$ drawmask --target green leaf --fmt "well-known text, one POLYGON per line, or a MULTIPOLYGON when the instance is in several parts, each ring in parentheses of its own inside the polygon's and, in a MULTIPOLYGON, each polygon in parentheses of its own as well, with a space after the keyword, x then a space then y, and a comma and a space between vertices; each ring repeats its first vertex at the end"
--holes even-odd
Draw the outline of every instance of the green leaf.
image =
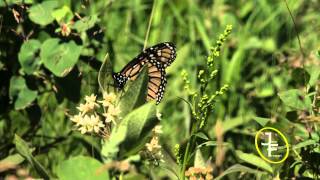
POLYGON ((23 90, 19 93, 14 105, 15 107, 15 109, 22 109, 26 107, 30 104, 36 99, 37 95, 37 91, 33 91, 28 89, 25 89, 23 90))
POLYGON ((112 66, 112 64, 109 58, 109 55, 107 54, 104 59, 103 63, 100 68, 98 76, 98 82, 101 90, 104 92, 110 93, 110 88, 114 87, 113 82, 114 84, 114 80, 112 76, 113 71, 112 66))
POLYGON ((0 161, 0 167, 3 166, 1 167, 9 166, 7 165, 15 167, 22 163, 24 160, 24 158, 19 154, 15 154, 8 156, 0 161))
POLYGON ((24 42, 22 46, 18 55, 18 58, 23 71, 28 74, 31 74, 36 71, 40 64, 40 60, 38 57, 38 53, 40 50, 41 43, 37 40, 31 40, 24 42))
POLYGON ((308 96, 304 95, 304 93, 297 89, 292 89, 290 90, 278 93, 278 95, 285 105, 286 105, 297 110, 311 110, 312 106, 311 104, 312 104, 311 100, 308 96))
POLYGON ((14 142, 15 146, 16 144, 16 149, 20 155, 26 159, 38 173, 41 177, 45 179, 49 179, 49 175, 48 174, 44 168, 32 155, 32 151, 29 147, 27 143, 17 135, 15 133, 14 142))
POLYGON ((156 105, 152 102, 150 102, 136 109, 126 116, 121 123, 121 124, 125 124, 127 125, 127 129, 125 141, 124 140, 123 144, 125 148, 127 152, 128 151, 135 147, 140 150, 138 146, 142 142, 145 137, 147 137, 147 134, 151 132, 154 127, 158 122, 158 120, 156 116, 156 105))
POLYGON ((264 127, 270 120, 270 118, 255 117, 252 118, 262 126, 264 127))
POLYGON ((91 15, 93 16, 88 16, 81 19, 77 21, 76 22, 73 27, 73 29, 75 29, 79 32, 83 32, 93 27, 98 20, 98 16, 96 15, 91 15))
POLYGON ((317 141, 313 139, 308 139, 310 140, 306 140, 297 144, 293 146, 293 149, 297 149, 312 145, 317 145, 317 141))
POLYGON ((195 136, 205 140, 209 140, 208 136, 202 132, 197 132, 197 133, 193 135, 195 136))
POLYGON ((54 21, 54 17, 52 15, 53 10, 58 6, 58 2, 57 1, 53 1, 49 0, 51 1, 45 1, 40 4, 36 4, 32 6, 29 10, 29 18, 35 23, 40 25, 45 26, 53 22, 54 21))
POLYGON ((204 160, 200 149, 197 149, 196 152, 194 162, 194 166, 197 167, 206 167, 206 165, 205 160, 204 160))
POLYGON ((66 5, 61 8, 57 9, 52 12, 52 16, 54 17, 57 22, 61 22, 61 21, 65 22, 69 22, 73 17, 73 14, 71 10, 68 6, 67 7, 66 5))
POLYGON ((81 156, 77 156, 62 162, 58 167, 57 172, 58 179, 63 180, 72 180, 76 179, 83 180, 87 179, 88 180, 107 180, 109 179, 109 175, 107 171, 99 168, 103 168, 103 164, 95 159, 88 157, 81 156))
POLYGON ((46 68, 47 68, 58 77, 62 77, 66 75, 71 71, 73 67, 77 62, 81 52, 82 47, 77 45, 76 45, 74 41, 70 41, 67 43, 59 43, 60 40, 56 38, 52 38, 47 40, 42 44, 40 56, 46 68))
POLYGON ((142 105, 146 102, 147 92, 147 87, 148 79, 147 72, 147 68, 143 68, 143 69, 136 80, 127 82, 127 90, 121 98, 120 103, 120 108, 121 110, 120 117, 124 117, 130 113, 134 109, 142 105))
POLYGON ((236 164, 232 166, 227 169, 217 177, 214 179, 217 180, 221 179, 225 176, 232 173, 239 172, 243 173, 260 174, 267 174, 264 172, 260 171, 244 166, 240 164, 236 164))
POLYGON ((37 95, 37 91, 33 91, 29 89, 28 90, 25 79, 22 77, 16 76, 12 76, 10 80, 9 95, 11 100, 14 101, 14 106, 16 110, 25 108, 26 107, 29 105, 36 99, 37 95))
POLYGON ((239 158, 240 159, 248 163, 256 166, 271 173, 273 173, 273 170, 271 166, 265 161, 261 158, 253 154, 251 154, 245 153, 239 150, 236 150, 236 154, 239 158))
POLYGON ((264 83, 255 89, 256 97, 262 98, 269 97, 274 95, 274 88, 272 84, 273 83, 263 82, 264 83))
POLYGON ((306 68, 307 71, 310 75, 309 84, 310 86, 314 86, 318 80, 320 75, 319 66, 311 66, 306 68))
POLYGON ((106 140, 102 142, 102 148, 101 153, 104 159, 104 162, 108 162, 112 160, 116 155, 119 151, 119 146, 121 142, 123 142, 126 136, 127 128, 127 123, 121 123, 120 125, 116 126, 113 128, 110 136, 109 139, 106 140))

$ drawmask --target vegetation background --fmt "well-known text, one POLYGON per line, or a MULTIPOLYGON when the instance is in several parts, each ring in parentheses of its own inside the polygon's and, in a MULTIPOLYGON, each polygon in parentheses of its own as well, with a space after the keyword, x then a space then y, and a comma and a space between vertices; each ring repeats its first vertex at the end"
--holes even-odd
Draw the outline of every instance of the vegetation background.
MULTIPOLYGON (((201 149, 201 159, 205 160, 213 169, 213 178, 236 179, 289 179, 294 177, 308 179, 320 178, 319 101, 319 55, 320 3, 315 0, 306 1, 282 0, 240 0, 236 1, 220 0, 210 1, 176 0, 172 1, 158 0, 114 0, 98 1, 88 0, 76 1, 66 0, 47 1, 25 0, 0 0, 0 160, 0 178, 20 178, 27 177, 68 179, 68 175, 82 179, 90 172, 81 169, 95 169, 105 163, 101 154, 101 138, 77 132, 69 119, 85 96, 93 93, 101 96, 97 79, 99 70, 106 54, 109 53, 114 71, 118 71, 143 49, 145 42, 149 46, 166 41, 175 43, 178 51, 176 60, 167 70, 168 83, 164 97, 157 109, 162 114, 161 123, 163 132, 160 139, 165 162, 163 166, 154 166, 139 160, 131 164, 136 168, 125 172, 110 170, 106 176, 128 179, 155 178, 153 179, 183 177, 185 169, 194 166, 194 153, 190 161, 181 163, 176 161, 184 155, 184 144, 190 140, 193 117, 188 105, 182 98, 191 102, 190 95, 184 88, 185 84, 181 72, 187 72, 190 86, 196 90, 202 85, 198 78, 198 71, 206 67, 206 60, 219 35, 223 32, 227 25, 232 25, 232 33, 228 36, 221 49, 220 55, 214 61, 217 71, 215 78, 208 86, 213 92, 227 84, 229 89, 216 99, 214 107, 209 114, 204 128, 197 132, 200 139, 193 150, 201 149), (258 156, 254 144, 255 133, 264 126, 275 127, 285 134, 290 144, 289 158, 283 163, 274 165, 266 163, 258 156), (218 140, 227 144, 220 152, 216 145, 218 140), (72 161, 67 159, 81 157, 72 161), (86 160, 83 156, 92 158, 86 160), (181 147, 177 154, 177 147, 181 147)), ((118 155, 114 160, 123 161, 118 155)))

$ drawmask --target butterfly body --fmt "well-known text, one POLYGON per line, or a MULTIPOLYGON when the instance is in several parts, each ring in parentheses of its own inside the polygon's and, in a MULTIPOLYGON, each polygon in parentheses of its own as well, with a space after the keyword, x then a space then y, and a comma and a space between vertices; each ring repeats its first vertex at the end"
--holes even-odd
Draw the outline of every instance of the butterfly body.
POLYGON ((160 102, 163 97, 164 92, 167 81, 166 82, 165 71, 166 67, 170 66, 176 57, 176 49, 174 44, 169 42, 164 42, 151 47, 146 49, 142 52, 125 66, 120 72, 112 74, 117 88, 122 89, 128 80, 135 80, 141 71, 144 66, 148 66, 148 74, 149 78, 148 85, 148 93, 147 100, 151 100, 156 99, 158 105, 159 101, 160 102))

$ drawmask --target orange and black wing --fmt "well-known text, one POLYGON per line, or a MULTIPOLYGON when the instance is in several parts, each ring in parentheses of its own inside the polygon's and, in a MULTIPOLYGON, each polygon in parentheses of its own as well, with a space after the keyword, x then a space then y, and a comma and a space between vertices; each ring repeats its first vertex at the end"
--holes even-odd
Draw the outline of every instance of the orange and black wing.
POLYGON ((163 97, 166 84, 167 83, 165 74, 165 70, 163 67, 150 63, 148 63, 148 74, 149 78, 148 85, 148 93, 147 100, 152 100, 156 99, 156 102, 158 105, 163 97))
POLYGON ((173 43, 165 42, 166 43, 161 43, 151 47, 145 50, 141 53, 135 58, 126 65, 119 73, 115 73, 113 76, 115 80, 116 84, 118 88, 123 88, 127 80, 135 80, 143 68, 147 63, 148 67, 148 74, 149 78, 148 87, 148 95, 147 100, 151 100, 156 99, 158 105, 159 101, 160 102, 163 97, 164 92, 166 83, 165 68, 171 64, 174 60, 176 56, 176 49, 173 43))

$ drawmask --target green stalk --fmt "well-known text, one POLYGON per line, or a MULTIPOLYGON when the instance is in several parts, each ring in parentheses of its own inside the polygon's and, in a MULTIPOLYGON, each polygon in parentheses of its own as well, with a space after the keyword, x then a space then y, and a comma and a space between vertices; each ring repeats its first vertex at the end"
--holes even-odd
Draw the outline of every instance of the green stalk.
POLYGON ((195 130, 197 126, 197 123, 192 123, 191 134, 189 141, 188 141, 186 149, 184 155, 183 162, 180 172, 180 179, 183 180, 185 179, 185 173, 187 164, 190 158, 190 150, 192 150, 194 146, 194 141, 195 139, 193 135, 195 130))

